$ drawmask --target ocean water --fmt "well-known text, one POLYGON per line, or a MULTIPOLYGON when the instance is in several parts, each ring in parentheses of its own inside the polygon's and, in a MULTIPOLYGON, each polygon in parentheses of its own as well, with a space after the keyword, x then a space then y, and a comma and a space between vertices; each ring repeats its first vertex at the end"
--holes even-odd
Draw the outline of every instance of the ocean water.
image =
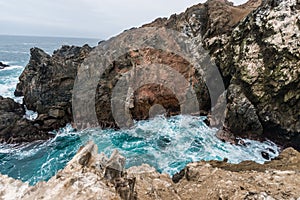
POLYGON ((47 53, 52 55, 53 51, 59 48, 63 45, 77 45, 81 46, 87 44, 93 46, 97 45, 99 40, 95 39, 66 38, 44 37, 20 36, 10 36, 0 35, 0 61, 11 66, 11 67, 0 70, 0 95, 5 97, 9 97, 13 98, 18 101, 22 99, 14 97, 13 93, 18 82, 18 78, 22 72, 24 68, 28 62, 30 57, 30 48, 37 47, 43 49, 47 53))
MULTIPOLYGON (((279 149, 274 143, 267 141, 262 143, 257 141, 245 140, 246 146, 231 145, 227 143, 222 142, 215 137, 216 129, 209 128, 204 122, 205 117, 181 116, 166 118, 162 116, 158 116, 150 120, 136 122, 132 128, 125 130, 109 130, 91 129, 83 131, 74 131, 70 125, 55 132, 56 136, 48 141, 39 141, 28 144, 16 145, 0 144, 0 173, 9 175, 11 177, 26 181, 33 185, 40 181, 46 181, 57 173, 56 172, 64 167, 67 163, 76 153, 80 146, 84 145, 88 140, 94 140, 99 148, 99 152, 103 152, 109 156, 114 149, 118 149, 126 158, 126 167, 138 165, 146 163, 154 167, 160 172, 172 175, 184 168, 187 163, 202 160, 222 160, 227 157, 230 163, 238 163, 244 160, 251 160, 261 163, 266 161, 261 154, 262 151, 268 152, 271 158, 276 157, 279 153, 279 149)), ((15 88, 18 81, 18 77, 21 73, 29 59, 29 49, 34 46, 42 48, 49 53, 58 48, 63 44, 69 44, 82 45, 86 43, 93 45, 97 44, 97 40, 58 38, 22 37, 4 36, 0 36, 0 61, 14 66, 0 71, 0 95, 13 98, 21 102, 23 98, 16 98, 13 94, 15 88)), ((28 118, 33 117, 33 113, 28 112, 28 118)))

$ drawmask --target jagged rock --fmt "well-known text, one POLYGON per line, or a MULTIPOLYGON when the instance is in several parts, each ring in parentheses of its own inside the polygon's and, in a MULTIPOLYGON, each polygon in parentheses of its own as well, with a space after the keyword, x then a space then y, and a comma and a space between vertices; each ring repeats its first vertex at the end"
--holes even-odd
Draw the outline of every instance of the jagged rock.
POLYGON ((29 142, 36 140, 40 140, 47 139, 52 136, 46 132, 41 131, 35 126, 33 122, 28 120, 24 118, 25 110, 24 106, 18 103, 14 102, 14 100, 9 98, 4 98, 0 96, 0 142, 12 143, 29 142))
MULTIPOLYGON (((59 172, 47 182, 41 182, 34 186, 30 186, 26 183, 10 178, 6 176, 0 175, 0 198, 4 200, 9 199, 21 200, 38 199, 89 199, 126 200, 141 199, 146 200, 167 199, 200 199, 198 200, 214 199, 296 199, 300 197, 300 174, 299 170, 300 162, 300 153, 291 148, 286 149, 281 153, 279 157, 262 165, 251 161, 245 161, 239 164, 231 164, 227 162, 215 161, 190 163, 182 170, 174 183, 168 175, 158 173, 154 168, 144 164, 140 166, 135 166, 123 171, 123 175, 119 178, 109 179, 105 179, 105 165, 108 166, 108 158, 102 153, 97 155, 97 147, 93 142, 89 142, 86 146, 81 148, 71 161, 67 165, 64 169, 59 172), (104 164, 101 168, 99 163, 104 164)), ((123 164, 124 158, 116 150, 109 160, 117 163, 123 169, 123 164)))
MULTIPOLYGON (((226 0, 211 0, 204 4, 199 4, 187 9, 184 13, 166 18, 160 18, 142 27, 164 27, 184 33, 189 36, 194 43, 196 49, 202 44, 209 52, 221 72, 226 89, 239 86, 239 92, 231 92, 227 99, 227 115, 224 129, 228 133, 222 133, 223 137, 232 139, 236 136, 268 138, 277 142, 285 147, 290 146, 300 149, 300 122, 299 118, 300 102, 299 62, 300 58, 299 45, 299 0, 268 1, 252 0, 240 6, 234 6, 226 0)), ((37 111, 39 115, 37 122, 43 130, 51 130, 62 126, 72 121, 71 101, 72 89, 78 66, 92 49, 88 47, 65 47, 53 53, 52 57, 37 48, 31 50, 31 59, 21 77, 16 91, 16 95, 24 95, 24 103, 29 109, 37 111)), ((144 63, 149 64, 156 62, 174 67, 187 78, 192 78, 191 83, 196 91, 200 108, 194 112, 207 115, 211 105, 209 93, 196 69, 187 70, 187 64, 185 60, 174 54, 153 49, 140 49, 136 51, 130 51, 113 62, 101 78, 95 94, 93 89, 91 96, 95 96, 96 113, 99 123, 103 127, 118 127, 111 108, 112 90, 122 75, 139 64, 144 63)), ((130 111, 125 114, 137 120, 149 118, 149 112, 154 105, 161 105, 165 110, 158 109, 157 113, 166 113, 166 115, 177 115, 180 111, 178 101, 172 92, 159 85, 152 84, 144 86, 132 92, 132 98, 125 101, 130 111)), ((89 119, 85 119, 85 114, 89 114, 90 110, 81 112, 84 128, 93 126, 89 119)), ((100 45, 109 44, 110 40, 100 43, 100 45)), ((220 121, 211 123, 220 126, 220 121)), ((122 40, 118 45, 122 46, 122 40)), ((83 79, 83 83, 89 81, 83 79)), ((216 102, 212 102, 213 107, 216 102)))
MULTIPOLYGON (((210 108, 210 99, 208 90, 201 77, 199 71, 192 67, 188 67, 189 63, 185 59, 173 54, 154 49, 138 49, 140 50, 130 52, 122 56, 109 67, 101 78, 98 85, 96 95, 96 113, 100 124, 104 124, 104 127, 108 127, 112 124, 113 127, 118 127, 121 125, 116 123, 113 116, 112 99, 113 99, 112 92, 119 86, 116 86, 121 76, 130 71, 130 77, 143 77, 145 72, 142 67, 149 66, 153 63, 156 65, 168 66, 173 70, 180 74, 188 80, 190 80, 191 87, 193 87, 199 103, 199 109, 194 111, 204 115, 207 114, 210 108)), ((171 79, 172 83, 169 85, 178 86, 177 93, 175 93, 169 88, 158 82, 165 77, 172 77, 173 72, 170 70, 166 71, 163 67, 156 69, 153 67, 150 75, 146 77, 154 83, 144 85, 133 92, 132 99, 128 100, 130 117, 135 120, 142 120, 149 119, 152 108, 156 105, 161 105, 165 111, 167 116, 177 115, 181 113, 181 105, 178 99, 181 93, 184 94, 185 90, 181 91, 179 80, 171 79)), ((122 107, 120 108, 115 108, 114 113, 121 113, 117 110, 125 109, 122 107)), ((149 42, 150 38, 146 38, 144 42, 149 42)), ((131 43, 123 39, 122 42, 131 43)), ((165 82, 169 82, 171 81, 166 79, 165 82)), ((137 82, 139 82, 140 78, 137 78, 137 82)), ((128 90, 128 88, 120 88, 128 90)), ((157 39, 153 37, 152 40, 157 39)))
POLYGON ((243 93, 241 87, 234 84, 231 84, 228 89, 227 95, 227 99, 226 122, 226 127, 230 127, 230 131, 232 131, 237 136, 246 138, 257 137, 263 133, 263 128, 257 115, 257 111, 254 106, 247 98, 243 93))
MULTIPOLYGON (((263 137, 267 137, 286 147, 287 146, 292 146, 300 150, 299 142, 300 122, 299 118, 300 102, 300 87, 299 76, 300 72, 299 29, 296 22, 299 21, 299 2, 294 0, 290 1, 266 1, 256 10, 246 17, 233 31, 227 44, 219 55, 223 55, 222 61, 225 68, 234 68, 235 70, 231 73, 241 88, 241 91, 251 103, 257 116, 259 121, 263 128, 263 137)), ((235 134, 240 133, 235 128, 236 119, 231 120, 229 117, 227 123, 234 125, 227 127, 235 134)), ((242 106, 246 109, 250 104, 242 106)), ((259 127, 259 123, 256 123, 255 127, 259 127)))
POLYGON ((40 128, 45 131, 50 131, 64 126, 72 121, 72 113, 71 109, 72 91, 77 72, 78 67, 88 55, 92 48, 85 44, 83 47, 68 46, 64 46, 60 49, 54 52, 52 56, 49 55, 39 48, 33 48, 30 50, 31 54, 30 60, 20 77, 15 93, 16 96, 24 96, 24 103, 28 109, 38 112, 38 117, 35 123, 39 124, 40 128))
POLYGON ((215 36, 219 36, 230 33, 232 30, 240 21, 261 4, 261 0, 252 0, 240 6, 233 6, 233 3, 226 0, 210 0, 203 4, 195 5, 187 9, 185 12, 178 15, 174 14, 169 19, 165 18, 159 18, 151 23, 143 25, 143 27, 164 27, 182 32, 192 37, 196 37, 200 35, 206 38, 211 38, 215 36))
POLYGON ((4 69, 5 68, 10 66, 1 62, 0 63, 0 69, 4 69))
POLYGON ((237 116, 231 115, 235 112, 228 112, 224 128, 228 133, 222 133, 223 138, 233 139, 232 133, 236 136, 241 136, 242 131, 245 137, 256 137, 260 135, 261 140, 267 137, 277 142, 285 147, 290 146, 300 149, 300 133, 299 99, 300 95, 299 70, 299 1, 295 0, 275 1, 268 1, 254 0, 239 6, 235 6, 225 1, 212 0, 204 4, 199 4, 188 9, 183 14, 173 15, 168 19, 157 19, 153 23, 145 25, 145 27, 165 27, 185 33, 193 38, 200 38, 204 46, 210 53, 221 72, 226 89, 232 84, 238 85, 244 99, 248 102, 244 104, 237 104, 236 100, 241 99, 239 92, 231 99, 227 99, 228 103, 227 108, 237 111, 247 111, 250 105, 252 115, 246 120, 237 120, 237 116))

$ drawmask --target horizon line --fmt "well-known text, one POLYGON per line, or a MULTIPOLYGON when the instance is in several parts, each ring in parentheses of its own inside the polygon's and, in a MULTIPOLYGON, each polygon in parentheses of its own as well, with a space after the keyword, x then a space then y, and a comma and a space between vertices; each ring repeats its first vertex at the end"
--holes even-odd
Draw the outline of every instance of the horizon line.
POLYGON ((23 34, 25 35, 19 34, 21 35, 15 34, 1 34, 0 32, 0 36, 5 36, 20 37, 33 37, 48 38, 58 38, 73 39, 86 39, 99 40, 99 41, 103 40, 103 39, 92 37, 87 37, 71 36, 61 36, 57 35, 53 36, 45 35, 31 35, 23 34))

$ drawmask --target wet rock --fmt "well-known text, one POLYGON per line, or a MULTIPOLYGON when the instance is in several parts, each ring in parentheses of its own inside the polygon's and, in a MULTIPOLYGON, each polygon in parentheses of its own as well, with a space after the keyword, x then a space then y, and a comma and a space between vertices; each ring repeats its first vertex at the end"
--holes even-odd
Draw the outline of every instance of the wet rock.
POLYGON ((24 118, 25 110, 24 106, 18 103, 14 102, 14 100, 9 98, 4 98, 0 96, 0 142, 13 143, 31 142, 37 140, 43 140, 48 139, 52 136, 46 132, 41 131, 35 126, 33 122, 28 120, 24 118))
POLYGON ((185 169, 184 169, 179 172, 173 175, 172 180, 174 183, 178 183, 185 175, 185 169))
POLYGON ((1 62, 0 63, 0 69, 4 69, 5 68, 10 66, 1 62))
POLYGON ((261 153, 262 157, 266 160, 270 160, 270 156, 269 153, 268 153, 264 151, 262 152, 261 153))
POLYGON ((68 123, 72 122, 72 113, 71 109, 72 99, 72 91, 77 72, 78 67, 88 55, 92 48, 85 44, 83 47, 69 46, 62 46, 62 48, 54 51, 52 57, 39 48, 33 48, 30 50, 31 56, 28 64, 19 78, 19 82, 15 91, 15 96, 24 96, 24 103, 28 109, 35 111, 39 114, 36 123, 40 125, 40 129, 47 131, 51 131, 64 126, 68 123))
POLYGON ((241 87, 234 84, 231 84, 228 89, 227 97, 226 124, 225 126, 233 133, 237 136, 249 138, 253 137, 253 138, 257 137, 263 133, 263 128, 259 119, 257 115, 257 111, 253 104, 249 100, 243 93, 241 87))

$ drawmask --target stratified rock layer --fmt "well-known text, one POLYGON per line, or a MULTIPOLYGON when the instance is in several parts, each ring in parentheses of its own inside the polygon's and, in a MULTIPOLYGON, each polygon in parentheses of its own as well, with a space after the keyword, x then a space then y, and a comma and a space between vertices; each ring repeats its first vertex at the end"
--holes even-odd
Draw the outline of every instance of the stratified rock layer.
POLYGON ((180 173, 173 177, 173 181, 168 175, 159 173, 153 168, 148 165, 137 166, 124 170, 125 158, 115 151, 109 159, 102 153, 97 155, 97 147, 93 142, 89 142, 85 147, 81 148, 75 156, 67 165, 64 169, 59 172, 47 182, 43 182, 39 183, 35 186, 30 186, 26 183, 15 180, 6 176, 0 175, 0 198, 5 200, 8 199, 73 199, 118 199, 127 200, 140 199, 144 200, 169 199, 197 199, 201 200, 212 199, 295 199, 300 198, 300 188, 298 187, 300 183, 300 153, 291 148, 284 150, 278 158, 263 165, 255 163, 251 161, 246 161, 239 164, 231 164, 224 162, 213 161, 207 162, 200 162, 188 164, 180 173))

